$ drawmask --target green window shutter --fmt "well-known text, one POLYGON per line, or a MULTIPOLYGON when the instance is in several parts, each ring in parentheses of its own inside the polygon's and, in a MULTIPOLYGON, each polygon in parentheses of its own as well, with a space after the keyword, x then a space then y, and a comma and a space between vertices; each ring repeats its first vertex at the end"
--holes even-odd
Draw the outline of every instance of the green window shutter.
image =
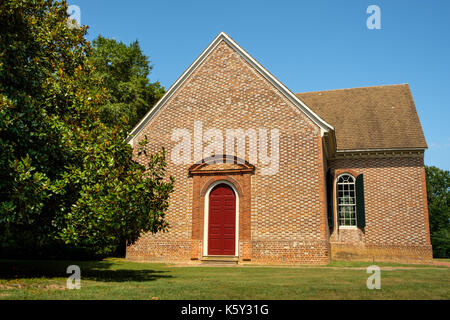
POLYGON ((333 178, 330 172, 330 170, 329 169, 326 175, 327 191, 328 216, 328 222, 329 228, 333 228, 334 223, 333 204, 333 178))
POLYGON ((357 176, 355 185, 356 191, 356 200, 357 222, 357 227, 359 228, 363 228, 366 226, 365 217, 365 213, 364 192, 364 183, 363 174, 361 174, 357 176))

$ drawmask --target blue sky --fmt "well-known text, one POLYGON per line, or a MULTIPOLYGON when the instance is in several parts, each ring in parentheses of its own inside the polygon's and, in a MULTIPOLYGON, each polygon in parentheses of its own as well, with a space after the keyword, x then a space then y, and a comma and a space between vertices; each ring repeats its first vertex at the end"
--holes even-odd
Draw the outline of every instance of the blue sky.
POLYGON ((280 1, 215 1, 137 1, 69 0, 69 5, 79 5, 81 12, 81 24, 90 26, 88 40, 94 39, 98 34, 128 43, 138 39, 145 54, 149 56, 154 68, 150 76, 150 81, 160 81, 167 89, 195 59, 220 31, 224 31, 229 35, 293 92, 302 92, 390 84, 409 83, 429 148, 425 154, 425 162, 450 171, 450 131, 446 130, 450 116, 450 0, 415 1, 411 0, 381 1, 350 0, 280 1), (366 20, 371 15, 365 12, 369 5, 378 5, 381 10, 381 30, 368 30, 366 20))

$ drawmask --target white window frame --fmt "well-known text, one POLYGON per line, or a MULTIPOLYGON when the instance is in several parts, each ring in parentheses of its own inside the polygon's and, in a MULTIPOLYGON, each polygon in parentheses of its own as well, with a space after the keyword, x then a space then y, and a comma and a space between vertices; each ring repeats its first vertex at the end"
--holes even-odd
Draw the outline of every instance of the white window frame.
MULTIPOLYGON (((335 198, 334 196, 336 203, 335 207, 336 217, 336 224, 339 229, 357 229, 357 207, 356 202, 357 204, 356 189, 356 179, 352 174, 348 173, 342 173, 336 177, 335 184, 335 198), (347 184, 353 184, 354 186, 354 205, 350 206, 354 206, 355 218, 355 225, 340 225, 339 198, 338 180, 343 176, 349 176, 353 179, 353 183, 346 183, 347 184)), ((345 184, 345 183, 340 183, 342 184, 340 185, 345 184)))

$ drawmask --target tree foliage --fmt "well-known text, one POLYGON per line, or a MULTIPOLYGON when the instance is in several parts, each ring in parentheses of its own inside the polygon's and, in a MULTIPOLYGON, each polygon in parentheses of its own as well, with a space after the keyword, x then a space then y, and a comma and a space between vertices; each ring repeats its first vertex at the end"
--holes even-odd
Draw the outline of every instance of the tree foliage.
POLYGON ((143 53, 137 40, 128 46, 113 39, 109 39, 99 36, 93 42, 93 53, 90 59, 95 68, 94 75, 101 78, 109 96, 109 101, 100 106, 100 110, 101 120, 108 125, 125 125, 129 129, 135 126, 138 122, 162 96, 165 92, 159 82, 149 83, 148 76, 152 68, 148 59, 143 53))
POLYGON ((436 258, 450 258, 450 184, 450 175, 449 171, 443 170, 433 166, 426 166, 427 195, 430 226, 431 241, 433 248, 433 253, 436 258))
POLYGON ((150 161, 147 168, 133 161, 132 148, 124 142, 126 131, 119 127, 107 127, 99 119, 99 107, 105 104, 107 93, 93 75, 95 71, 89 60, 92 50, 85 38, 87 27, 72 29, 68 27, 67 3, 48 0, 3 0, 0 4, 0 247, 3 252, 12 251, 27 253, 49 252, 49 248, 78 248, 94 254, 106 255, 112 253, 125 241, 134 242, 142 231, 158 232, 167 228, 164 215, 173 186, 173 179, 165 178, 165 161, 164 152, 150 156, 150 161))

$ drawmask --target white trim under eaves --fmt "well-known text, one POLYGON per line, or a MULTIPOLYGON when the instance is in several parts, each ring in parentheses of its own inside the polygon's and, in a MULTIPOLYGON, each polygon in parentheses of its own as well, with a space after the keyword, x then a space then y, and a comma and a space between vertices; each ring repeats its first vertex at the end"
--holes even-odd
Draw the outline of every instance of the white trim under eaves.
POLYGON ((379 149, 353 149, 341 150, 337 150, 336 153, 346 153, 365 152, 380 152, 399 151, 406 151, 404 152, 413 151, 424 151, 428 148, 383 148, 379 149))
POLYGON ((185 71, 168 90, 165 94, 134 128, 128 136, 125 142, 130 142, 144 127, 161 108, 184 82, 189 76, 205 59, 222 40, 228 44, 266 79, 279 90, 282 94, 305 114, 316 124, 321 128, 322 133, 335 129, 333 127, 322 119, 308 107, 286 87, 267 70, 253 58, 242 48, 224 32, 221 32, 208 46, 200 55, 185 71))

